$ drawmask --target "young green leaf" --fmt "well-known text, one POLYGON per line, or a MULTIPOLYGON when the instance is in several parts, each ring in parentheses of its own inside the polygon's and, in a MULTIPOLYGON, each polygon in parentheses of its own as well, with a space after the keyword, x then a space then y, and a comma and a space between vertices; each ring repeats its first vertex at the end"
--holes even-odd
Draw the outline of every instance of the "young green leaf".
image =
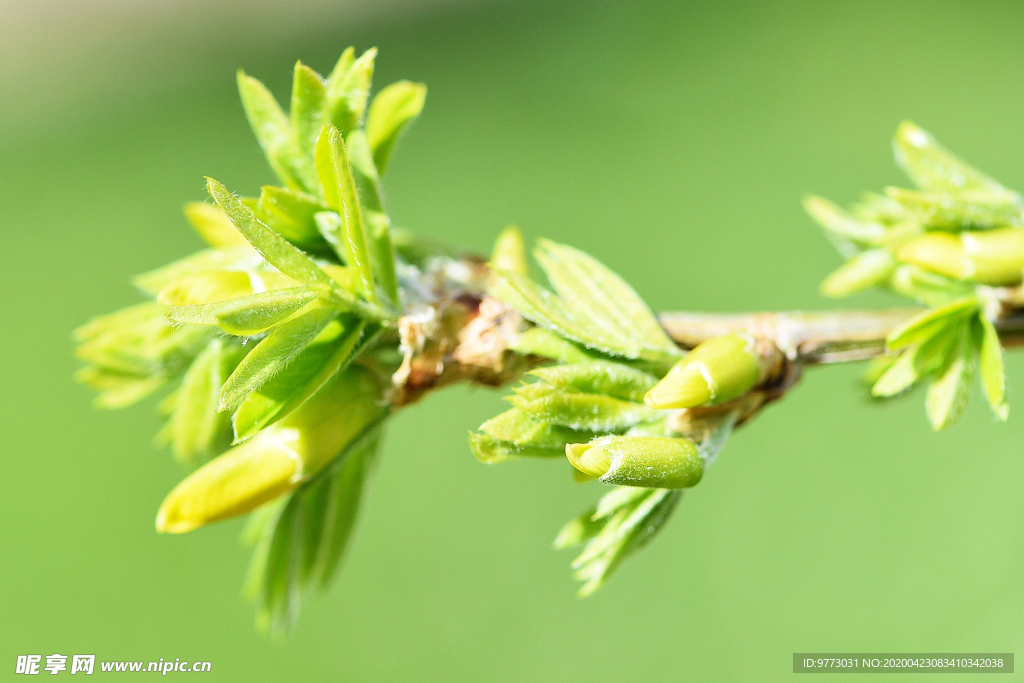
POLYGON ((912 319, 891 333, 886 340, 890 349, 896 350, 915 343, 919 343, 932 336, 945 327, 956 324, 964 318, 972 315, 979 310, 980 302, 977 297, 967 296, 943 306, 931 309, 912 319))
POLYGON ((891 363, 875 382, 872 388, 872 395, 879 398, 889 397, 898 394, 914 385, 917 381, 937 371, 947 363, 949 356, 953 351, 963 324, 955 322, 947 326, 936 329, 932 335, 924 339, 915 346, 905 349, 897 359, 891 363))
POLYGON ((626 429, 640 422, 656 419, 658 413, 643 405, 599 394, 567 393, 560 392, 530 400, 520 396, 510 397, 510 402, 535 419, 549 421, 554 424, 561 425, 575 429, 595 431, 610 431, 626 429))
POLYGON ((262 332, 283 322, 319 296, 318 291, 307 288, 299 287, 290 289, 259 293, 235 299, 207 304, 175 307, 169 310, 166 317, 172 322, 181 324, 200 325, 217 325, 226 332, 238 336, 250 336, 262 332))
POLYGON ((585 393, 602 394, 637 403, 643 403, 644 395, 659 381, 653 375, 621 364, 603 361, 594 361, 589 363, 570 365, 558 365, 536 369, 530 372, 547 383, 561 388, 585 393))
POLYGON ((1006 398, 1005 378, 1002 355, 1002 349, 998 334, 994 326, 985 314, 980 312, 975 322, 976 343, 979 348, 979 368, 982 387, 988 403, 996 417, 1001 421, 1007 421, 1009 408, 1006 398))
POLYGON ((251 126, 271 166, 282 181, 295 189, 314 191, 316 187, 316 178, 312 164, 302 152, 296 135, 289 120, 274 97, 259 80, 246 75, 243 71, 238 71, 238 85, 244 109, 251 126))
POLYGON ((367 138, 362 130, 356 130, 348 135, 345 143, 365 227, 370 253, 372 270, 379 285, 391 303, 398 304, 398 283, 395 268, 395 253, 391 238, 391 223, 384 207, 384 201, 377 169, 372 158, 367 138))
POLYGON ((246 207, 220 183, 211 178, 207 178, 208 191, 214 200, 228 216, 232 222, 266 261, 277 268, 283 273, 301 282, 329 287, 333 286, 333 280, 314 262, 300 250, 258 220, 250 209, 246 207))
POLYGON ((804 208, 814 221, 820 225, 841 254, 848 258, 853 256, 859 251, 861 246, 877 246, 882 244, 886 237, 887 231, 885 226, 873 221, 858 219, 827 199, 809 194, 803 201, 804 208))
POLYGON ((975 357, 969 325, 964 324, 960 332, 955 347, 950 355, 947 363, 929 389, 926 399, 926 413, 934 429, 939 430, 949 427, 959 420, 968 402, 971 391, 975 367, 975 357))
POLYGON ((280 325, 254 347, 233 372, 222 387, 218 409, 222 411, 236 409, 250 391, 257 390, 268 380, 288 366, 337 314, 333 308, 317 307, 307 313, 280 325))
POLYGON ((290 122, 301 149, 308 157, 312 158, 317 138, 328 116, 327 90, 324 82, 316 72, 299 61, 295 64, 290 111, 290 122))
POLYGON ((566 545, 577 540, 585 540, 587 544, 583 552, 572 564, 577 579, 585 582, 577 594, 582 598, 597 590, 626 557, 646 545, 663 527, 681 498, 681 492, 662 489, 640 489, 620 497, 617 488, 607 495, 619 498, 614 506, 607 506, 603 516, 596 520, 597 512, 591 519, 602 527, 596 533, 593 526, 575 521, 574 529, 564 530, 566 545))
POLYGON ((1024 220, 1021 205, 1001 198, 995 198, 983 192, 965 192, 954 195, 944 192, 917 191, 891 187, 885 190, 887 195, 900 203, 924 225, 933 229, 954 231, 971 230, 984 230, 1007 226, 1020 226, 1024 220))
POLYGON ((569 305, 589 312, 592 318, 603 325, 612 325, 619 335, 633 339, 649 350, 679 356, 679 350, 669 338, 646 304, 629 285, 616 274, 592 257, 574 248, 547 240, 539 240, 535 253, 556 291, 569 305))
POLYGON ((349 53, 344 54, 328 78, 327 85, 328 104, 331 124, 345 135, 359 125, 365 111, 374 69, 375 58, 377 53, 376 47, 365 51, 358 59, 351 61, 346 57, 349 53))
POLYGON ((551 359, 564 363, 585 363, 594 359, 577 345, 544 328, 534 327, 524 331, 510 344, 510 348, 522 354, 529 354, 551 359))
POLYGON ((820 291, 826 296, 839 299, 887 282, 894 272, 897 265, 896 260, 887 249, 872 249, 860 253, 852 257, 842 266, 833 272, 821 283, 820 291))
POLYGON ((244 399, 232 419, 236 442, 245 440, 294 411, 313 395, 332 377, 345 368, 358 353, 366 324, 351 317, 344 319, 342 333, 336 338, 328 342, 310 344, 282 371, 244 399))
POLYGON ((235 247, 204 250, 133 278, 133 284, 143 291, 154 296, 173 283, 187 276, 214 271, 237 271, 246 272, 254 270, 259 267, 263 260, 259 253, 247 243, 244 247, 235 247))
POLYGON ((222 451, 230 443, 230 423, 227 416, 217 411, 220 388, 241 357, 241 347, 218 338, 213 340, 197 357, 185 374, 169 420, 169 438, 175 457, 185 464, 194 465, 204 461, 222 451))
POLYGON ((526 259, 524 242, 520 230, 514 226, 507 226, 499 235, 495 242, 489 264, 492 268, 513 272, 524 276, 528 274, 528 265, 526 259))
POLYGON ((941 146, 932 135, 909 121, 904 121, 897 130, 893 143, 897 163, 906 171, 914 183, 924 190, 954 193, 968 191, 982 193, 996 199, 1018 204, 1022 200, 1018 194, 1009 190, 996 181, 970 166, 941 146))
POLYGON ((379 92, 370 106, 366 126, 366 132, 370 146, 373 152, 373 159, 379 173, 383 175, 396 142, 406 128, 420 113, 424 105, 427 90, 426 85, 407 81, 399 81, 388 86, 379 92))
POLYGON ((209 244, 214 247, 231 247, 248 246, 248 242, 237 230, 222 210, 204 202, 188 202, 183 208, 186 219, 199 235, 209 244))
POLYGON ((591 317, 584 317, 573 311, 562 300, 527 277, 508 271, 495 270, 495 281, 492 287, 492 294, 510 306, 524 317, 537 324, 551 329, 567 339, 577 342, 587 347, 595 347, 612 354, 632 358, 640 358, 645 351, 635 340, 621 337, 594 322, 591 317))
MULTIPOLYGON (((370 256, 360 207, 343 139, 337 128, 325 125, 316 145, 316 167, 328 206, 337 212, 340 218, 335 231, 325 231, 324 236, 341 258, 358 276, 359 288, 358 293, 370 301, 377 301, 370 256)), ((331 224, 319 222, 321 229, 331 224)))
POLYGON ((316 225, 314 218, 315 214, 326 209, 318 199, 310 195, 290 189, 273 186, 263 186, 257 205, 260 217, 270 228, 301 248, 321 251, 328 248, 316 225))

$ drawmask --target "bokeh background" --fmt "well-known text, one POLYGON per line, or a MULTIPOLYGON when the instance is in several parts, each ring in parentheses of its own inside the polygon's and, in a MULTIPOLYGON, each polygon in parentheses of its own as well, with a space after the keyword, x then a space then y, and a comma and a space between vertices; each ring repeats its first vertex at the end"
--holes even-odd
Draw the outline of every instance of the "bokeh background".
MULTIPOLYGON (((453 387, 395 418, 348 563, 330 592, 307 601, 296 633, 280 643, 254 633, 251 608, 238 595, 248 555, 232 522, 176 538, 153 533, 155 508, 183 472, 150 442, 158 426, 152 403, 121 412, 95 412, 87 390, 72 383, 71 329, 89 317, 137 301, 128 278, 200 246, 179 214, 182 202, 201 198, 204 173, 247 195, 270 177, 234 94, 234 69, 242 66, 284 96, 295 58, 326 72, 345 45, 380 46, 378 84, 409 77, 430 84, 427 109, 397 153, 385 187, 397 223, 483 252, 504 224, 583 247, 617 269, 658 309, 736 310, 828 307, 815 285, 839 260, 799 207, 808 190, 848 202, 864 189, 902 182, 887 143, 900 119, 911 118, 1009 186, 1024 189, 1024 5, 1012 2, 444 2, 166 2, 2 0, 0 29, 0 678, 12 677, 16 654, 95 653, 101 660, 211 660, 205 680, 478 681, 767 681, 789 679, 793 651, 1024 651, 1024 407, 998 426, 979 404, 950 433, 930 433, 920 393, 880 407, 865 400, 855 366, 811 370, 798 390, 739 432, 701 486, 690 492, 662 536, 591 599, 576 600, 567 565, 572 556, 549 549, 557 528, 600 494, 593 486, 576 486, 560 463, 483 466, 468 453, 466 433, 501 407, 498 393, 453 387)), ((1024 386, 1024 357, 1008 361, 1011 387, 1024 386)), ((886 305, 888 298, 870 294, 843 306, 886 305)))

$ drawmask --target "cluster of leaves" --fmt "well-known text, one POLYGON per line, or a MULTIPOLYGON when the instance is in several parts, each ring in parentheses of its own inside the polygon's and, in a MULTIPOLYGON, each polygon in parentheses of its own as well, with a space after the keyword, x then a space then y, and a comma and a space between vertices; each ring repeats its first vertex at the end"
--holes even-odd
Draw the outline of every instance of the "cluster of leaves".
POLYGON ((380 441, 380 429, 374 427, 348 448, 345 455, 299 488, 252 513, 242 539, 255 547, 244 591, 245 595, 257 603, 257 628, 277 633, 289 631, 297 619, 302 591, 316 587, 327 587, 339 568, 354 527, 366 480, 376 459, 380 441))
POLYGON ((976 359, 980 357, 981 377, 986 397, 998 419, 1005 420, 1008 412, 999 339, 993 324, 998 314, 997 287, 1020 286, 1024 260, 1024 199, 946 150, 927 132, 907 121, 898 128, 893 143, 897 163, 907 172, 916 189, 887 187, 883 194, 867 193, 847 211, 816 195, 805 198, 805 207, 847 261, 822 282, 822 292, 840 298, 878 285, 931 308, 889 336, 887 356, 874 363, 866 376, 873 384, 872 395, 882 398, 896 395, 929 378, 933 379, 926 402, 927 414, 935 429, 947 428, 958 420, 970 395, 976 359))
POLYGON ((874 396, 884 398, 901 393, 926 378, 932 379, 926 399, 926 413, 934 429, 942 429, 955 423, 963 413, 971 394, 976 366, 980 371, 981 386, 992 411, 999 420, 1006 421, 1008 413, 1001 346, 997 331, 984 310, 983 300, 976 296, 968 296, 927 311, 893 332, 886 341, 893 354, 878 358, 868 372, 874 396))
MULTIPOLYGON (((649 436, 674 436, 665 412, 646 407, 642 398, 684 354, 669 338, 646 304, 624 280, 589 255, 567 246, 542 239, 533 253, 554 290, 549 290, 528 276, 524 262, 520 267, 497 251, 493 260, 495 279, 490 292, 535 325, 521 333, 513 348, 551 363, 532 371, 507 399, 514 407, 484 423, 469 439, 478 458, 490 463, 516 458, 564 457, 567 444, 592 442, 610 435, 649 436)), ((597 589, 627 556, 640 549, 660 531, 681 498, 680 490, 618 486, 611 489, 596 506, 568 524, 559 535, 555 545, 560 548, 583 544, 585 548, 573 564, 583 597, 597 589)), ((587 476, 576 472, 578 480, 587 476)))
MULTIPOLYGON (((162 434, 182 463, 195 466, 254 436, 295 412, 333 377, 374 346, 385 329, 396 320, 401 304, 390 220, 384 207, 381 180, 399 136, 423 109, 425 86, 404 81, 385 87, 367 106, 376 50, 358 56, 349 47, 326 79, 300 62, 295 67, 290 109, 287 115, 261 82, 240 72, 237 81, 249 123, 281 185, 263 187, 257 198, 238 198, 217 181, 208 178, 208 191, 215 204, 187 204, 186 217, 210 248, 136 278, 134 284, 155 300, 94 320, 77 330, 78 356, 87 363, 78 377, 99 391, 98 405, 123 408, 167 386, 175 387, 159 406, 168 419, 162 434)), ((259 541, 250 581, 263 623, 279 627, 289 622, 300 588, 329 578, 344 548, 376 439, 357 439, 327 469, 258 512, 259 541)))

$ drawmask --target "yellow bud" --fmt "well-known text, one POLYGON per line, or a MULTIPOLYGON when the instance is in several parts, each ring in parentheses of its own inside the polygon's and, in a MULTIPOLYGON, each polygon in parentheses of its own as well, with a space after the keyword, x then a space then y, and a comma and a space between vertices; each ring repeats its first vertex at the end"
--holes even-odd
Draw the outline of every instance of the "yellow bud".
POLYGON ((600 478, 610 469, 610 459, 606 450, 592 448, 592 444, 576 444, 568 443, 565 448, 567 458, 574 468, 584 474, 594 478, 600 478))
POLYGON ((1013 285, 1021 283, 1024 266, 1024 228, 1001 228, 988 231, 967 231, 956 234, 939 232, 928 233, 902 246, 897 253, 898 260, 956 279, 991 285, 1013 285))
POLYGON ((684 358, 675 364, 665 377, 645 394, 644 401, 649 407, 657 409, 685 408, 726 402, 744 394, 757 384, 761 375, 761 360, 756 350, 754 340, 747 335, 729 334, 707 340, 696 347, 684 358))
POLYGON ((294 488, 327 465, 372 424, 384 415, 387 408, 380 403, 380 386, 370 373, 362 368, 353 367, 334 378, 295 412, 251 439, 231 449, 194 472, 171 491, 160 507, 156 523, 158 532, 183 533, 207 524, 244 514, 294 488))
POLYGON ((510 225, 501 232, 495 242, 490 264, 494 268, 526 275, 528 270, 523 239, 519 229, 510 225))

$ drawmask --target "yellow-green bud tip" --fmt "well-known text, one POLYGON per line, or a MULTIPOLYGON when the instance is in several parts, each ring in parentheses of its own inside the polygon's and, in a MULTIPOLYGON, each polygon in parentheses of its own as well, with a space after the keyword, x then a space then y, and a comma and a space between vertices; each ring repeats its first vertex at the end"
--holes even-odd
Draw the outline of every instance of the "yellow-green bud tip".
POLYGON ((572 466, 582 473, 594 478, 599 478, 606 474, 611 465, 609 456, 605 449, 593 449, 590 444, 570 444, 565 447, 566 456, 572 466))
POLYGON ((722 403, 741 396, 756 385, 761 376, 761 361, 752 338, 738 334, 729 334, 707 340, 696 347, 684 358, 675 364, 663 379, 646 393, 644 400, 649 407, 656 409, 675 409, 722 403))
POLYGON ((523 275, 527 274, 528 270, 523 239, 521 233, 516 226, 508 226, 501 232, 495 242, 490 263, 493 268, 509 271, 523 275))
POLYGON ((273 499, 297 485, 298 460, 286 444, 278 440, 276 434, 266 434, 234 448, 195 471, 172 490, 163 502, 157 514, 156 528, 159 533, 186 533, 204 525, 244 514, 273 499))

